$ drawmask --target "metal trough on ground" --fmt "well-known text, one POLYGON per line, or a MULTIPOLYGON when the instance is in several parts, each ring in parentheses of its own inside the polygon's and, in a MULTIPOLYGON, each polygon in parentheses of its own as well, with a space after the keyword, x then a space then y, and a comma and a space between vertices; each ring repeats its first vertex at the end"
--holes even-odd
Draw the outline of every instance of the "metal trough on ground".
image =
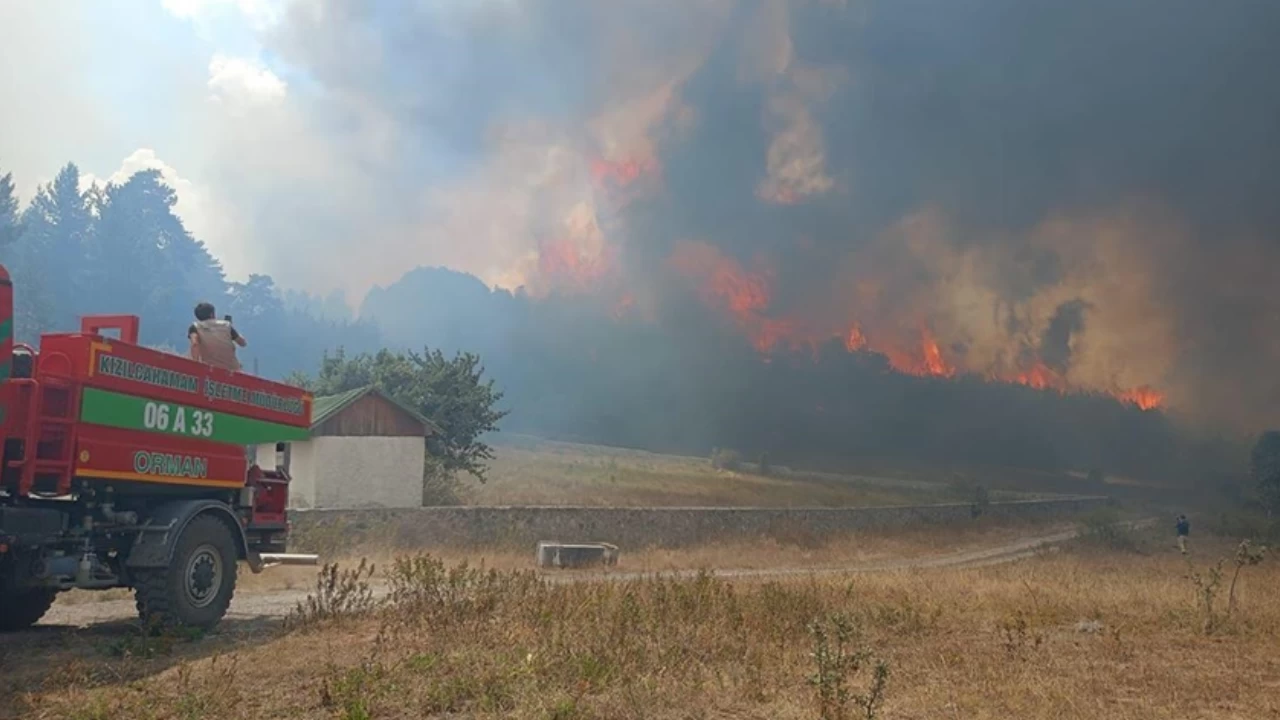
POLYGON ((537 563, 539 567, 561 569, 616 565, 618 558, 618 547, 607 543, 577 543, 573 544, 543 541, 537 544, 537 563))

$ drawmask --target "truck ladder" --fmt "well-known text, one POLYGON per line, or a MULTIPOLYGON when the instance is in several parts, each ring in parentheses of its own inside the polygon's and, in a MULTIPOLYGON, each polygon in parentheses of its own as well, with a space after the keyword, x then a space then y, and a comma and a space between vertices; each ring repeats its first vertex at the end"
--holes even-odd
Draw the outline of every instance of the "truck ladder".
POLYGON ((35 488, 38 480, 42 480, 40 491, 63 495, 70 494, 74 463, 75 435, 75 414, 78 407, 78 388, 74 383, 60 378, 28 379, 12 379, 15 390, 16 406, 25 410, 26 428, 21 456, 8 462, 8 467, 20 469, 18 492, 19 496, 27 496, 35 488))

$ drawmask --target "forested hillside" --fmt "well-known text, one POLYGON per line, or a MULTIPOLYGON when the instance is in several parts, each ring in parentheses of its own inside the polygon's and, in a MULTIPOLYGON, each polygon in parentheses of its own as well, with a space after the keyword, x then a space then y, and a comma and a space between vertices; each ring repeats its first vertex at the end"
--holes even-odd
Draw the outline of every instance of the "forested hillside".
POLYGON ((154 169, 138 172, 122 183, 85 187, 78 166, 69 163, 22 208, 11 176, 0 172, 0 260, 8 269, 15 284, 15 328, 18 339, 32 342, 41 330, 71 330, 77 328, 80 315, 96 313, 130 313, 142 316, 142 342, 156 347, 185 348, 185 332, 197 301, 213 301, 220 315, 230 314, 250 343, 242 355, 246 367, 277 378, 295 370, 314 370, 325 350, 343 345, 354 350, 376 349, 380 342, 372 324, 353 321, 337 312, 331 299, 279 291, 269 275, 252 275, 245 283, 228 281, 219 262, 198 238, 192 237, 173 210, 177 196, 154 169))
POLYGON ((1191 431, 1174 416, 1160 410, 1146 410, 1103 393, 1064 393, 973 376, 919 377, 894 371, 885 356, 866 350, 851 351, 837 339, 815 349, 762 354, 695 300, 669 302, 682 310, 657 317, 617 316, 611 308, 570 296, 531 297, 487 288, 474 278, 444 269, 418 268, 392 286, 370 292, 361 309, 362 317, 376 318, 388 346, 398 348, 430 347, 477 352, 506 394, 504 429, 555 438, 701 455, 716 447, 736 448, 753 461, 766 453, 772 462, 841 468, 864 458, 895 458, 955 466, 1006 465, 1057 471, 1093 469, 1165 481, 1207 482, 1238 470, 1244 456, 1240 441, 1191 431))
POLYGON ((246 282, 229 282, 216 259, 174 214, 175 192, 152 170, 137 172, 121 184, 84 187, 77 166, 69 164, 23 208, 7 175, 0 184, 0 258, 16 282, 16 336, 29 342, 43 329, 72 329, 85 313, 134 313, 143 317, 143 342, 160 348, 181 349, 195 302, 210 299, 222 314, 230 314, 251 343, 242 356, 247 367, 272 378, 317 371, 324 356, 343 349, 349 356, 381 348, 475 352, 505 395, 503 427, 557 438, 701 454, 713 447, 734 447, 754 458, 765 453, 775 462, 837 466, 857 458, 898 456, 939 463, 1010 465, 1057 470, 1098 468, 1135 476, 1192 478, 1232 471, 1239 447, 1234 441, 1192 436, 1161 410, 1147 410, 1105 394, 1063 393, 974 377, 919 377, 894 371, 883 355, 834 341, 820 348, 763 355, 695 299, 669 302, 662 317, 623 314, 580 297, 553 294, 537 298, 487 287, 473 276, 440 268, 411 269, 398 283, 369 292, 356 319, 340 296, 280 290, 269 275, 251 275, 246 282))

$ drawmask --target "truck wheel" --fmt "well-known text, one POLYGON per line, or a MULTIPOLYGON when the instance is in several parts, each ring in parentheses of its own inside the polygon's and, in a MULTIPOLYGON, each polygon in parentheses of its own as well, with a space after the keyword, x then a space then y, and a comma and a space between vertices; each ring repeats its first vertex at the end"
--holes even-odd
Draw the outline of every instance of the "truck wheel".
POLYGON ((163 627, 182 626, 210 629, 218 623, 226 613, 234 592, 238 555, 235 542, 226 524, 211 516, 203 515, 193 519, 179 536, 169 567, 138 571, 135 582, 135 596, 137 609, 144 624, 163 627))
POLYGON ((35 588, 31 589, 0 591, 0 632, 7 632, 19 630, 32 626, 47 612, 53 603, 57 593, 56 589, 35 588))

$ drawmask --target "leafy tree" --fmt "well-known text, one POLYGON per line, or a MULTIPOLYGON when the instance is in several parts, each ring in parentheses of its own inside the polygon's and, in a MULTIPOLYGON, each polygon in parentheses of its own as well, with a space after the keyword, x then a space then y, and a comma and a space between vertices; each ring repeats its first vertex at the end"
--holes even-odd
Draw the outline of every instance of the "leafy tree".
POLYGON ((348 359, 343 351, 324 358, 318 376, 312 380, 298 375, 292 379, 318 395, 328 395, 372 385, 416 410, 440 427, 441 435, 433 439, 430 449, 432 458, 449 475, 465 471, 483 482, 486 477, 486 462, 494 457, 492 448, 481 439, 486 433, 498 430, 497 423, 509 413, 495 408, 504 396, 491 379, 483 379, 484 369, 477 354, 460 353, 449 359, 439 350, 426 349, 422 352, 393 352, 384 349, 375 354, 362 354, 348 359))
POLYGON ((1262 501, 1269 515, 1280 512, 1280 431, 1272 431, 1262 432, 1253 448, 1251 456, 1250 471, 1262 501))

